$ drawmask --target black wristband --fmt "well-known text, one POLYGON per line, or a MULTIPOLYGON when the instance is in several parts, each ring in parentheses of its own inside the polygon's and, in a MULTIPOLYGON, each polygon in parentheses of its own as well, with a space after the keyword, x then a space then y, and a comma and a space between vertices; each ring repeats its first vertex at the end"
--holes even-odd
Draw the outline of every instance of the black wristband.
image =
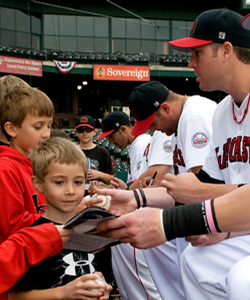
POLYGON ((196 203, 194 204, 174 207, 167 209, 163 209, 163 225, 165 233, 167 240, 171 240, 177 237, 184 237, 192 235, 196 235, 207 234, 208 232, 203 219, 201 208, 201 203, 196 203))
POLYGON ((238 187, 238 188, 245 185, 246 184, 241 183, 243 184, 239 184, 238 187))
POLYGON ((136 200, 137 204, 137 208, 139 209, 140 207, 140 203, 139 196, 136 190, 133 190, 134 196, 136 200))
POLYGON ((144 192, 142 188, 139 188, 139 190, 141 194, 143 202, 143 207, 146 207, 147 205, 146 197, 145 196, 144 192))

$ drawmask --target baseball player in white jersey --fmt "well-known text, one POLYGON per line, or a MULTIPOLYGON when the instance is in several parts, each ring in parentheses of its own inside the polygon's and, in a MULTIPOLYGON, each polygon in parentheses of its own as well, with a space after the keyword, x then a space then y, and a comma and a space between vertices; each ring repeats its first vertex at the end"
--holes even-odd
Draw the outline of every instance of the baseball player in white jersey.
MULTIPOLYGON (((207 11, 199 15, 194 23, 188 38, 177 40, 169 43, 176 49, 184 51, 191 49, 192 55, 189 65, 199 76, 197 80, 202 90, 221 90, 229 94, 218 106, 214 114, 213 125, 213 138, 211 144, 212 148, 203 166, 203 170, 207 176, 207 183, 213 179, 223 181, 227 184, 242 184, 250 182, 249 161, 249 136, 250 116, 249 112, 250 88, 249 82, 250 78, 250 32, 241 26, 242 16, 225 8, 207 11)), ((245 299, 250 299, 249 287, 250 285, 249 274, 250 258, 250 235, 231 238, 235 233, 229 233, 227 237, 219 243, 196 248, 188 246, 183 253, 181 261, 181 270, 187 298, 192 299, 228 299, 232 300, 245 299)), ((211 184, 210 193, 206 191, 206 195, 213 198, 215 194, 211 184)))
POLYGON ((148 144, 144 150, 142 162, 141 167, 139 172, 139 176, 140 176, 145 172, 146 172, 148 168, 154 166, 158 166, 156 167, 163 165, 168 166, 167 172, 172 172, 173 170, 173 161, 172 140, 172 136, 168 136, 165 134, 159 131, 155 131, 151 139, 148 144))
POLYGON ((143 154, 151 139, 151 136, 148 134, 142 134, 134 139, 134 141, 130 144, 129 153, 129 158, 130 160, 128 178, 127 183, 129 183, 135 181, 139 176, 141 172, 142 160, 142 158, 143 154))
MULTIPOLYGON (((179 95, 167 90, 166 87, 158 82, 151 82, 142 85, 134 89, 129 99, 130 109, 134 110, 138 117, 139 122, 134 124, 135 133, 143 132, 146 128, 139 123, 144 121, 140 115, 144 113, 149 120, 147 127, 151 129, 159 129, 167 133, 175 132, 172 137, 173 157, 174 164, 180 174, 184 172, 195 172, 201 168, 210 149, 210 142, 212 134, 212 118, 214 111, 217 106, 215 102, 203 97, 195 96, 190 97, 179 95), (170 119, 162 117, 162 112, 156 111, 154 117, 150 121, 150 117, 155 112, 149 109, 151 103, 156 101, 160 102, 169 103, 169 110, 173 110, 169 115, 170 119), (140 104, 142 100, 149 105, 143 109, 140 104), (175 111, 175 101, 180 103, 179 109, 175 111), (140 106, 140 110, 136 109, 140 106), (147 99, 144 95, 147 94, 147 99)), ((172 242, 168 242, 160 246, 144 250, 144 254, 151 273, 155 283, 163 299, 185 299, 179 268, 179 259, 182 252, 185 248, 187 244, 184 239, 177 239, 172 242)))
MULTIPOLYGON (((142 250, 137 249, 128 244, 121 244, 111 248, 112 252, 112 264, 113 270, 122 299, 127 300, 142 300, 146 299, 150 300, 161 299, 161 298, 153 281, 147 266, 142 250)), ((151 140, 151 136, 148 134, 143 134, 136 137, 131 134, 132 126, 127 115, 123 112, 112 112, 102 119, 103 132, 97 139, 101 139, 105 137, 109 138, 109 143, 113 144, 122 149, 124 149, 129 143, 130 147, 129 152, 130 164, 128 178, 128 183, 133 181, 138 178, 142 163, 142 158, 146 148, 151 140)))
MULTIPOLYGON (((212 143, 211 144, 214 150, 210 152, 202 169, 213 178, 224 181, 227 184, 238 184, 250 182, 249 161, 249 135, 250 113, 245 113, 250 101, 250 95, 247 95, 242 103, 240 107, 237 106, 231 96, 227 96, 218 106, 214 114, 213 125, 214 130, 212 143)), ((194 248, 190 246, 184 251, 182 259, 182 275, 188 299, 227 299, 227 277, 230 270, 236 263, 250 254, 250 235, 231 238, 224 240, 217 244, 204 247, 194 248)), ((241 292, 244 296, 244 290, 238 291, 238 299, 246 299, 245 296, 241 297, 241 292)), ((229 279, 233 276, 232 270, 229 279)))

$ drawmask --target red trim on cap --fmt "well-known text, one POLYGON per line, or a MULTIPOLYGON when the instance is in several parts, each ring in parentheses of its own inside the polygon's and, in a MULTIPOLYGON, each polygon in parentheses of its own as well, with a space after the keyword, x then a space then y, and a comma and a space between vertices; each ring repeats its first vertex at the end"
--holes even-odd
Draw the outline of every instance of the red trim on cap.
POLYGON ((243 27, 244 28, 249 30, 250 28, 250 14, 246 14, 248 15, 244 16, 241 23, 243 27))
POLYGON ((146 132, 149 128, 152 123, 155 116, 155 111, 152 115, 145 119, 141 121, 136 121, 131 132, 132 135, 137 136, 138 136, 146 132))
POLYGON ((92 129, 94 129, 94 127, 88 124, 80 124, 76 126, 75 129, 76 129, 80 127, 88 127, 92 129))
POLYGON ((103 139, 104 138, 111 134, 111 133, 115 131, 115 129, 113 129, 113 130, 101 133, 96 139, 97 140, 103 139))
POLYGON ((177 39, 179 40, 171 41, 169 42, 170 46, 175 49, 181 51, 186 51, 184 52, 190 51, 190 47, 191 48, 197 47, 209 44, 213 42, 214 41, 208 40, 199 39, 191 37, 186 37, 188 38, 177 39))

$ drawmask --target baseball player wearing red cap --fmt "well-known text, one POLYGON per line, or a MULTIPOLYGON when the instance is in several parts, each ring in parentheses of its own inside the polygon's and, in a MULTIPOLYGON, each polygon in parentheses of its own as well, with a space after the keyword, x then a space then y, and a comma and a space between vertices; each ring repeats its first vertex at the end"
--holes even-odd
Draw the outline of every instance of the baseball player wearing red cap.
MULTIPOLYGON (((198 16, 190 32, 190 37, 170 42, 171 46, 181 51, 185 51, 191 48, 192 56, 189 64, 199 76, 197 80, 202 90, 221 90, 229 94, 218 106, 214 115, 213 124, 214 131, 212 144, 214 151, 210 151, 202 170, 211 177, 223 181, 227 184, 238 184, 250 182, 249 169, 249 147, 248 147, 250 116, 248 111, 250 100, 249 74, 250 70, 250 32, 242 26, 242 16, 232 11, 225 9, 215 9, 203 13, 198 16)), ((246 235, 232 239, 227 239, 217 244, 204 247, 193 248, 189 246, 185 251, 182 258, 182 275, 188 299, 247 299, 249 295, 244 288, 235 290, 234 280, 240 273, 243 263, 236 263, 250 254, 250 236, 246 235), (230 285, 227 290, 227 279, 230 285)))
MULTIPOLYGON (((172 135, 172 142, 173 152, 172 157, 175 167, 181 175, 184 172, 198 172, 202 166, 210 149, 210 144, 212 133, 212 119, 214 111, 217 106, 215 102, 203 97, 197 96, 193 96, 179 95, 169 90, 159 82, 154 81, 142 84, 134 89, 129 98, 129 105, 132 112, 137 118, 133 128, 132 133, 139 134, 150 128, 151 131, 160 130, 168 135, 172 135)), ((145 250, 144 254, 152 276, 163 299, 185 299, 179 268, 179 257, 187 245, 184 239, 178 239, 172 242, 169 242, 161 246, 145 250)))
MULTIPOLYGON (((214 114, 213 123, 214 132, 213 141, 213 149, 204 166, 203 177, 207 182, 218 181, 225 176, 225 183, 232 183, 229 185, 197 184, 197 188, 189 185, 195 182, 194 176, 186 174, 173 178, 169 175, 165 177, 172 182, 162 182, 170 193, 184 203, 197 202, 207 199, 220 196, 238 187, 238 183, 249 183, 249 173, 247 167, 249 163, 248 130, 247 126, 250 117, 248 110, 250 71, 250 32, 241 26, 242 16, 226 9, 220 9, 203 12, 196 20, 190 34, 190 39, 185 39, 170 43, 175 47, 186 49, 191 48, 192 56, 188 67, 194 68, 200 88, 207 91, 220 90, 229 94, 219 105, 214 114), (181 188, 177 191, 178 183, 181 188)), ((221 198, 221 202, 210 200, 200 203, 160 211, 156 209, 150 211, 150 216, 147 210, 138 210, 132 214, 125 215, 115 220, 109 221, 98 226, 99 230, 114 229, 109 232, 109 236, 119 238, 123 242, 131 242, 135 247, 146 248, 158 245, 177 236, 188 236, 193 234, 214 233, 224 231, 249 229, 248 205, 246 193, 250 190, 247 185, 221 198), (141 229, 147 227, 147 239, 141 234, 141 229), (162 223, 164 231, 160 228, 162 223)), ((245 299, 249 298, 248 288, 244 289, 244 284, 249 284, 248 276, 240 286, 235 286, 238 281, 234 280, 238 273, 232 274, 233 270, 239 271, 243 261, 247 263, 246 259, 249 255, 249 235, 228 240, 228 234, 221 234, 222 239, 227 239, 218 244, 195 248, 188 246, 183 254, 182 265, 182 271, 188 299, 245 299)), ((112 199, 114 209, 118 197, 124 211, 132 211, 126 205, 132 205, 132 194, 114 193, 112 199)), ((146 194, 148 204, 156 203, 160 205, 161 194, 157 192, 157 202, 153 197, 149 190, 146 194)))

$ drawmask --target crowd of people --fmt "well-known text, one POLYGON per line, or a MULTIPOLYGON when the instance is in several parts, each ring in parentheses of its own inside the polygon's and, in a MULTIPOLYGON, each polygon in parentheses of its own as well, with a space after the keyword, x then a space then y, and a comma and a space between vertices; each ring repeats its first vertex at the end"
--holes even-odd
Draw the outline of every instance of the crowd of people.
POLYGON ((76 119, 75 132, 79 139, 79 146, 60 133, 50 133, 54 112, 53 104, 46 94, 11 75, 3 76, 0 80, 1 139, 0 154, 1 199, 0 242, 0 299, 20 300, 25 299, 109 299, 113 289, 112 284, 116 280, 122 300, 164 299, 183 300, 250 299, 249 265, 250 261, 250 225, 248 192, 250 179, 248 169, 250 158, 248 127, 250 123, 249 105, 250 101, 250 32, 247 19, 233 11, 224 8, 205 11, 199 15, 192 26, 189 37, 169 42, 170 46, 181 51, 192 51, 189 67, 194 69, 200 89, 204 91, 220 90, 228 95, 218 104, 211 100, 197 95, 182 95, 170 90, 158 81, 143 83, 134 88, 128 100, 130 111, 136 121, 132 125, 126 113, 118 111, 107 114, 102 121, 103 132, 97 139, 107 138, 109 142, 122 150, 129 145, 130 166, 126 183, 115 177, 111 159, 107 150, 92 142, 96 131, 95 121, 90 115, 81 115, 76 119), (97 230, 106 232, 106 236, 118 239, 122 243, 97 253, 91 253, 62 249, 64 243, 68 241, 73 231, 61 226, 84 207, 96 205, 101 200, 97 198, 88 200, 84 198, 88 193, 112 196, 110 211, 119 217, 97 224, 97 230), (105 287, 96 281, 99 275, 104 279, 105 287), (152 132, 152 136, 145 134, 148 129, 152 132))

